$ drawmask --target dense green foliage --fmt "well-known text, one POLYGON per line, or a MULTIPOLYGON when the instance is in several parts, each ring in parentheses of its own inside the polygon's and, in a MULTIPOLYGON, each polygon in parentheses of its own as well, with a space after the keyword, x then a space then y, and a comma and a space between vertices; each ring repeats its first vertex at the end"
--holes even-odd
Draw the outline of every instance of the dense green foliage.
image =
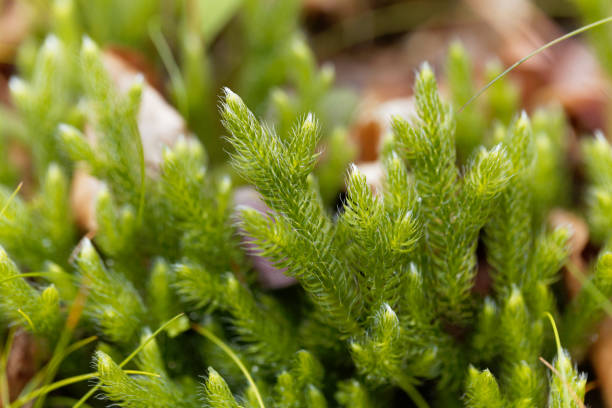
MULTIPOLYGON (((145 24, 149 17, 162 15, 156 3, 142 0, 84 7, 81 1, 54 1, 52 31, 37 49, 34 38, 22 48, 20 76, 11 80, 11 95, 18 111, 9 118, 19 123, 0 135, 3 156, 15 141, 31 153, 33 170, 28 193, 12 195, 19 175, 7 159, 0 164, 0 313, 6 354, 16 329, 31 332, 50 360, 10 406, 7 402, 3 352, 0 356, 0 392, 10 408, 20 407, 36 397, 35 406, 43 407, 46 394, 66 396, 69 405, 97 404, 94 393, 108 405, 127 407, 354 407, 401 406, 408 399, 418 407, 580 407, 587 379, 575 367, 568 350, 581 356, 586 338, 596 329, 612 287, 612 147, 601 135, 583 143, 588 182, 587 215, 594 237, 604 248, 582 290, 569 302, 557 282, 568 257, 571 228, 548 226, 547 215, 554 206, 568 205, 567 125, 560 109, 548 106, 531 115, 518 112, 518 91, 506 78, 466 110, 457 110, 476 90, 470 60, 459 42, 451 46, 445 70, 450 98, 441 97, 432 67, 424 63, 415 79, 415 115, 393 118, 393 133, 382 147, 383 181, 374 184, 353 164, 345 130, 347 95, 333 87, 333 71, 319 67, 297 30, 298 1, 229 1, 209 14, 183 3, 170 12, 181 24, 145 24), (172 99, 193 132, 165 147, 158 168, 147 166, 137 117, 146 82, 138 75, 125 92, 116 88, 104 65, 102 45, 112 42, 141 47, 151 54, 158 53, 169 74, 172 99), (85 237, 74 221, 68 197, 72 177, 82 170, 101 182, 92 198, 96 228, 85 237), (207 48, 225 25, 243 44, 242 67, 233 79, 213 78, 214 51, 207 48), (264 257, 299 284, 280 291, 261 286, 253 257, 264 257), (237 184, 253 185, 267 210, 233 204, 237 184), (217 82, 230 82, 243 98, 225 87, 217 114, 214 101, 217 82), (331 208, 344 184, 347 192, 340 208, 331 208), (560 325, 561 338, 555 338, 547 316, 560 325), (100 25, 100 13, 110 13, 111 26, 100 25), (95 386, 79 387, 78 382, 94 378, 95 386), (223 163, 222 149, 228 149, 230 167, 223 163), (180 49, 179 62, 174 61, 170 49, 180 49)), ((494 61, 487 67, 487 77, 494 77, 500 70, 494 61)))

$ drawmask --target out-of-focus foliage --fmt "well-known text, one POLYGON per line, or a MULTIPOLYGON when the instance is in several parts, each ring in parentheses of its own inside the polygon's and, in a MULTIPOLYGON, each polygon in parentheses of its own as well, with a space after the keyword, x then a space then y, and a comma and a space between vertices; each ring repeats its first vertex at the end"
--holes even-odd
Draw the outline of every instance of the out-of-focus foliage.
MULTIPOLYGON (((608 45, 612 38, 612 27, 608 24, 589 30, 588 35, 590 37, 591 43, 597 53, 604 68, 612 75, 612 51, 608 45)), ((584 24, 588 24, 604 18, 609 17, 612 13, 612 4, 606 0, 572 0, 572 2, 581 16, 584 24)))

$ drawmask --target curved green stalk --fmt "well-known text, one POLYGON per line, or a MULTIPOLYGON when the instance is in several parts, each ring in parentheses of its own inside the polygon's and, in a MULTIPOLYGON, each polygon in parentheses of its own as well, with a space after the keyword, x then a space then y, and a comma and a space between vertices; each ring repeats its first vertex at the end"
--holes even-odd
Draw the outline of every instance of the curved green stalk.
POLYGON ((11 280, 19 278, 36 277, 42 277, 50 275, 50 273, 46 272, 32 272, 28 273, 23 273, 11 276, 7 278, 0 280, 0 284, 4 283, 11 280))
POLYGON ((149 35, 161 59, 164 66, 170 77, 170 79, 173 88, 177 90, 177 103, 178 101, 180 111, 184 114, 188 112, 188 101, 186 95, 187 91, 181 73, 180 69, 175 61, 170 48, 158 24, 151 24, 149 27, 149 35))
POLYGON ((35 326, 32 320, 22 309, 18 308, 17 311, 26 321, 29 325, 33 332, 34 330, 35 332, 35 326))
MULTIPOLYGON (((53 353, 53 356, 45 368, 40 384, 46 385, 52 381, 56 374, 60 365, 66 356, 79 348, 84 346, 98 337, 95 336, 87 338, 68 347, 69 342, 81 316, 83 310, 83 306, 88 293, 86 287, 82 286, 76 296, 70 307, 67 318, 53 353)), ((34 408, 42 408, 45 401, 45 394, 35 402, 34 408)))
POLYGON ((551 324, 554 334, 556 344, 558 353, 560 354, 562 353, 562 349, 559 334, 553 317, 549 312, 545 312, 546 317, 548 318, 551 324))
POLYGON ((534 56, 551 47, 565 40, 601 25, 612 22, 612 16, 608 17, 597 21, 579 28, 555 39, 540 47, 530 53, 516 62, 497 76, 482 88, 465 103, 457 112, 460 112, 487 90, 495 83, 511 71, 534 56))
MULTIPOLYGON (((540 361, 542 361, 553 373, 559 377, 563 385, 564 398, 565 402, 570 400, 568 393, 571 395, 571 399, 580 407, 584 407, 585 405, 578 396, 576 392, 572 387, 568 381, 565 370, 558 370, 556 369, 541 357, 540 356, 540 361)), ((559 335, 556 324, 552 315, 548 312, 545 313, 551 324, 554 334, 557 350, 558 355, 557 359, 563 358, 563 350, 561 344, 559 335)))
MULTIPOLYGON (((142 349, 160 333, 167 327, 175 321, 184 315, 184 313, 180 313, 165 323, 161 326, 153 333, 149 336, 127 357, 119 364, 119 367, 122 368, 132 360, 142 349)), ((93 388, 78 401, 72 408, 79 408, 100 388, 100 384, 98 384, 93 388)))
POLYGON ((62 387, 83 381, 91 379, 96 377, 98 373, 97 372, 93 373, 89 373, 67 378, 37 389, 33 391, 18 399, 8 406, 10 408, 18 408, 25 404, 29 401, 40 396, 48 393, 62 387))
MULTIPOLYGON (((98 376, 98 371, 93 373, 89 373, 67 378, 37 389, 26 395, 20 398, 8 406, 10 408, 19 408, 31 400, 38 397, 38 396, 45 395, 57 389, 76 383, 94 378, 98 376)), ((136 370, 124 370, 125 374, 139 375, 143 375, 155 377, 159 377, 159 374, 136 370)))
POLYGON ((43 382, 43 379, 48 376, 47 372, 48 373, 54 365, 58 364, 62 361, 69 355, 75 351, 98 339, 98 336, 91 336, 74 343, 66 348, 63 352, 58 352, 54 354, 50 362, 31 379, 21 392, 20 397, 28 393, 33 389, 43 382), (59 361, 56 364, 55 360, 59 361))
MULTIPOLYGON (((214 343, 224 351, 236 364, 242 372, 246 378, 249 384, 252 388, 254 392, 260 408, 265 408, 264 403, 258 388, 249 372, 246 368, 242 362, 234 352, 220 339, 211 332, 205 328, 200 325, 195 324, 191 326, 196 332, 203 336, 207 338, 214 343)), ((423 406, 418 408, 424 408, 423 406)))
POLYGON ((10 203, 18 193, 20 190, 23 184, 23 182, 20 182, 16 189, 13 192, 9 197, 3 207, 0 211, 0 216, 2 216, 8 207, 10 203))

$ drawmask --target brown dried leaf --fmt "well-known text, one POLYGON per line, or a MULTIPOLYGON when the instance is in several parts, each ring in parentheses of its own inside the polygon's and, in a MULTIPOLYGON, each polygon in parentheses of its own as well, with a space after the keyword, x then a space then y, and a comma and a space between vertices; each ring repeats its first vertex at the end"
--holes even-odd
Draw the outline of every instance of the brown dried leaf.
POLYGON ((607 112, 610 102, 611 88, 600 68, 597 60, 590 50, 584 45, 576 41, 571 41, 564 45, 554 56, 554 66, 547 71, 551 81, 549 85, 533 93, 531 104, 533 105, 551 100, 560 102, 569 116, 576 124, 577 128, 591 131, 597 129, 605 129, 607 122, 607 112))
POLYGON ((606 407, 612 407, 612 318, 608 318, 600 325, 597 337, 590 350, 590 358, 597 377, 598 384, 606 407))
POLYGON ((325 20, 335 20, 345 18, 355 14, 357 12, 363 10, 364 2, 359 0, 303 0, 303 9, 306 16, 314 20, 316 18, 320 20, 326 17, 325 20))
MULTIPOLYGON (((15 399, 26 385, 36 373, 37 367, 36 357, 37 347, 35 342, 32 336, 24 330, 20 329, 15 333, 13 343, 8 358, 6 371, 9 387, 9 396, 11 401, 15 399)), ((0 408, 2 404, 0 401, 0 408)))
POLYGON ((0 103, 4 105, 9 105, 10 103, 10 94, 8 86, 8 81, 7 76, 5 76, 1 71, 0 74, 0 103))
POLYGON ((78 167, 74 173, 70 191, 70 203, 77 225, 84 230, 93 233, 97 230, 97 225, 95 205, 95 201, 97 196, 103 187, 103 182, 89 174, 84 167, 78 167))
POLYGON ((8 63, 12 61, 18 46, 25 38, 31 29, 34 22, 35 12, 33 5, 26 1, 20 0, 5 0, 0 3, 0 63, 8 63))
POLYGON ((163 81, 158 72, 145 55, 130 48, 117 45, 110 45, 105 48, 105 54, 116 58, 121 61, 132 71, 139 72, 143 74, 147 83, 155 88, 157 91, 162 92, 163 86, 163 81))
MULTIPOLYGON (((515 62, 535 49, 561 34, 561 30, 547 16, 542 13, 530 2, 526 0, 509 0, 502 2, 493 2, 486 0, 465 0, 466 4, 489 25, 498 38, 501 57, 508 62, 515 62)), ((550 69, 550 63, 552 50, 548 50, 530 59, 517 69, 524 71, 541 72, 550 69)))
POLYGON ((414 98, 397 98, 382 100, 371 95, 360 107, 355 124, 351 129, 351 136, 356 142, 359 148, 358 162, 370 162, 378 159, 383 138, 392 132, 392 118, 396 116, 408 119, 415 114, 414 98))

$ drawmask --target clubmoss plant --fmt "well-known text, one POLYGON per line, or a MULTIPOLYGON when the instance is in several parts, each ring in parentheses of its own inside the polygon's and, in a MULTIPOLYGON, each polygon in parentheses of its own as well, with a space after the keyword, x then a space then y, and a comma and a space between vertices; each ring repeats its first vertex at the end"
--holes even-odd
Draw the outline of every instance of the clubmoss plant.
MULTIPOLYGON (((482 103, 458 109, 474 91, 469 59, 458 43, 451 47, 447 71, 451 94, 448 102, 440 96, 433 68, 423 64, 414 85, 416 108, 414 116, 393 119, 393 135, 382 150, 383 182, 375 188, 356 165, 344 166, 350 155, 341 152, 346 136, 324 107, 332 101, 331 70, 319 67, 296 31, 297 2, 245 1, 242 9, 248 44, 248 69, 236 79, 247 102, 226 87, 219 106, 232 169, 212 164, 209 140, 186 135, 164 149, 158 168, 147 168, 137 118, 145 78, 137 76, 127 92, 116 90, 102 62, 103 50, 88 36, 76 44, 78 27, 97 23, 70 13, 78 3, 57 1, 57 36, 47 38, 23 79, 13 79, 11 88, 35 170, 30 194, 14 194, 14 185, 0 188, 0 320, 8 330, 0 361, 0 391, 5 407, 44 406, 46 394, 63 396, 76 408, 99 403, 125 407, 368 407, 413 405, 419 407, 581 407, 586 383, 562 345, 577 351, 604 314, 605 300, 612 295, 612 256, 607 251, 611 229, 612 148, 601 136, 584 144, 589 183, 588 218, 604 249, 581 292, 568 303, 554 286, 569 255, 570 228, 547 226, 548 212, 567 197, 565 120, 559 111, 549 107, 530 116, 517 112, 516 90, 506 82, 482 103), (47 362, 13 401, 9 401, 4 366, 16 328, 29 332, 47 353, 47 362), (70 181, 77 169, 97 178, 100 187, 91 198, 97 229, 84 238, 72 219, 68 198, 70 181), (246 243, 298 283, 292 287, 276 291, 260 285, 246 243), (234 208, 233 195, 237 182, 252 185, 268 208, 262 212, 248 206, 234 208), (339 189, 333 174, 343 176, 347 194, 338 210, 329 205, 339 189), (54 70, 65 71, 65 83, 55 90, 46 80, 54 70), (64 66, 58 51, 71 49, 75 59, 64 66), (547 316, 560 324, 561 338, 548 325, 547 316), (58 97, 58 105, 46 110, 49 99, 58 97), (77 383, 93 379, 94 383, 80 389, 77 383), (290 92, 281 87, 288 82, 296 88, 290 92)), ((112 34, 137 45, 145 39, 140 17, 158 13, 150 2, 137 1, 130 11, 119 1, 107 7, 122 14, 112 34), (122 26, 127 16, 139 17, 133 27, 122 26)), ((192 109, 199 93, 182 95, 195 76, 182 58, 170 88, 181 113, 196 122, 192 109)), ((159 52, 166 37, 149 25, 159 52)), ((99 26, 91 31, 98 40, 113 38, 99 26)), ((205 58, 197 50, 183 58, 205 58)), ((198 125, 214 134, 216 126, 198 125)), ((216 10, 226 17, 233 9, 216 10)))

